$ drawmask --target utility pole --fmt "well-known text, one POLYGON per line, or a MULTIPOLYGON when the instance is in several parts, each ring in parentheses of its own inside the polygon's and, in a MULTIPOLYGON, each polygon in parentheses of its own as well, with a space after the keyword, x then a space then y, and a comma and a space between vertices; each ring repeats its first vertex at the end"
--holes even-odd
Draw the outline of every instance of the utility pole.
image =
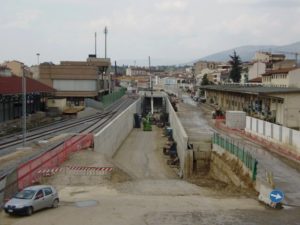
POLYGON ((97 58, 97 32, 95 32, 95 55, 97 58))
POLYGON ((22 84, 23 100, 22 104, 23 118, 23 122, 22 120, 23 124, 22 126, 23 134, 23 147, 25 147, 26 143, 26 105, 27 101, 26 94, 26 77, 24 71, 24 66, 23 69, 22 84))
POLYGON ((104 29, 105 39, 105 58, 107 58, 107 36, 108 30, 106 25, 104 29))
POLYGON ((154 112, 154 108, 153 95, 153 85, 152 81, 151 68, 151 59, 149 55, 148 59, 149 63, 149 68, 150 82, 151 98, 151 112, 152 116, 154 112))

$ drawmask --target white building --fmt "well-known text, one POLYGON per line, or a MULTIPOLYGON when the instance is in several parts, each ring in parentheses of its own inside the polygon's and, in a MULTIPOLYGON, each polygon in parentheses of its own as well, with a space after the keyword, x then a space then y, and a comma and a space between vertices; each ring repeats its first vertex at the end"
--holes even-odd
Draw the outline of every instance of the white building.
POLYGON ((286 68, 282 69, 269 71, 262 75, 262 82, 263 84, 268 86, 283 87, 287 87, 300 88, 300 68, 286 68))
POLYGON ((247 68, 249 68, 248 75, 248 80, 251 80, 261 76, 266 73, 266 63, 258 61, 254 63, 247 68))

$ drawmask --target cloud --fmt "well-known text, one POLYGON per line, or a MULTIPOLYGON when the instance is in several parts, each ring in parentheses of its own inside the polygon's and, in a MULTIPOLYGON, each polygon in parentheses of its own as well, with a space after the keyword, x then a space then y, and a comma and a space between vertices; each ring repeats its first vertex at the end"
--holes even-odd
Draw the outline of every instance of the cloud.
POLYGON ((250 7, 248 6, 261 7, 271 7, 269 8, 276 7, 282 7, 287 8, 300 6, 300 1, 298 0, 217 0, 217 3, 223 4, 227 5, 225 4, 240 6, 245 6, 250 7))
POLYGON ((187 5, 187 0, 163 0, 156 3, 155 4, 156 9, 160 10, 161 11, 182 11, 186 9, 187 5))
POLYGON ((16 13, 17 14, 12 17, 10 16, 6 21, 4 20, 1 25, 2 28, 8 28, 25 29, 29 28, 34 24, 32 23, 36 22, 41 15, 42 14, 41 11, 37 10, 24 10, 24 11, 16 13))

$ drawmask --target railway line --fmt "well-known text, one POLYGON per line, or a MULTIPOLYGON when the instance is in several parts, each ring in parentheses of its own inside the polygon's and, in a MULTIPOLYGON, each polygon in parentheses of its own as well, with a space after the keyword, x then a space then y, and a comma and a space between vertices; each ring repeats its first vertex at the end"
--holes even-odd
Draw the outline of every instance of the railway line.
MULTIPOLYGON (((130 105, 134 100, 130 98, 123 98, 113 104, 105 110, 103 112, 90 116, 79 119, 73 119, 41 127, 40 129, 35 129, 28 132, 26 139, 28 143, 36 140, 40 140, 49 137, 50 135, 63 133, 63 132, 71 129, 76 131, 76 133, 89 133, 94 132, 104 126, 115 116, 130 105)), ((16 135, 14 136, 6 137, 0 139, 0 151, 10 148, 14 148, 21 144, 23 140, 21 135, 16 135)))

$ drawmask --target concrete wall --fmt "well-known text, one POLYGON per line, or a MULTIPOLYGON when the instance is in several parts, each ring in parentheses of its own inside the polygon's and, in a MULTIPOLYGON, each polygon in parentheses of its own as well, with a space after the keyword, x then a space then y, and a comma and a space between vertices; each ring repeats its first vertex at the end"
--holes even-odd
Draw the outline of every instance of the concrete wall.
POLYGON ((119 147, 127 137, 132 130, 134 125, 134 113, 140 113, 141 107, 141 100, 140 98, 131 105, 123 112, 112 121, 104 127, 101 131, 94 135, 94 151, 96 151, 104 154, 110 158, 115 154, 119 147))
POLYGON ((193 155, 192 151, 187 150, 188 138, 188 137, 179 119, 170 102, 167 98, 166 104, 167 112, 169 113, 169 117, 170 125, 173 130, 173 137, 174 139, 177 143, 177 150, 180 161, 180 165, 183 176, 185 178, 191 175, 191 171, 193 160, 191 159, 193 155))
POLYGON ((299 153, 300 153, 300 131, 294 130, 287 127, 282 126, 265 121, 260 120, 252 117, 247 116, 246 119, 246 127, 245 131, 263 138, 269 141, 271 141, 279 144, 286 145, 293 148, 294 149, 299 153))

